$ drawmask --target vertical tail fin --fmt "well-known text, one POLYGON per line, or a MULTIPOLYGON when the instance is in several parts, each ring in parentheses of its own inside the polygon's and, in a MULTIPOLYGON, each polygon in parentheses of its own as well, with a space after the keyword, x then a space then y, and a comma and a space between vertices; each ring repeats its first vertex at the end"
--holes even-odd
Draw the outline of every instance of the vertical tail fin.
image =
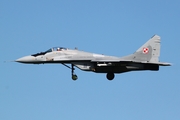
POLYGON ((154 62, 159 62, 160 50, 160 37, 157 35, 155 35, 142 46, 133 54, 134 58, 133 56, 133 60, 140 61, 144 61, 151 62, 156 63, 154 62))
POLYGON ((157 35, 155 35, 151 38, 143 45, 133 54, 128 56, 123 57, 123 59, 126 59, 134 61, 139 61, 155 63, 159 62, 160 50, 160 37, 157 35))

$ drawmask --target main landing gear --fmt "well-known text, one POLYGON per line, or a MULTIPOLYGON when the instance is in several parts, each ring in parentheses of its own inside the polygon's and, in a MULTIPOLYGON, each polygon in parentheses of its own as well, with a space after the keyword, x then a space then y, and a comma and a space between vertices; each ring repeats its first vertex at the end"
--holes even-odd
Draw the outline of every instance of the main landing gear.
POLYGON ((115 76, 114 73, 107 73, 107 75, 106 76, 108 80, 113 80, 115 76))
POLYGON ((72 80, 77 80, 78 78, 78 77, 74 72, 75 69, 73 64, 71 64, 71 67, 65 64, 61 64, 63 65, 70 69, 71 69, 72 80))

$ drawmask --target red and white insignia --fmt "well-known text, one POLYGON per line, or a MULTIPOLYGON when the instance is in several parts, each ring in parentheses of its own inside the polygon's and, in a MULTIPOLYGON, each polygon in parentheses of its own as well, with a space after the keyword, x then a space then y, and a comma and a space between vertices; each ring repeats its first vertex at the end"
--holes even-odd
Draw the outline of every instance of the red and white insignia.
POLYGON ((143 48, 143 53, 146 54, 149 52, 149 48, 143 48))

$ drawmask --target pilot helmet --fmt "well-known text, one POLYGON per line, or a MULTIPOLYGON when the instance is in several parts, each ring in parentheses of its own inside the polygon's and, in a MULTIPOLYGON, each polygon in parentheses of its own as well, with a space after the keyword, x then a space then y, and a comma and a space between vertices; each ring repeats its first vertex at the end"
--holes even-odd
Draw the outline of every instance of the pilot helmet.
POLYGON ((57 51, 60 51, 60 48, 57 48, 57 51))

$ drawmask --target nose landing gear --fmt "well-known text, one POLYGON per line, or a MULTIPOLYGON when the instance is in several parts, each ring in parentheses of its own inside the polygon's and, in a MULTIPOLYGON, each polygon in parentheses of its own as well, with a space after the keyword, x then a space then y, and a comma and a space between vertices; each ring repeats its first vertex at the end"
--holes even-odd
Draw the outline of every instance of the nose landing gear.
POLYGON ((77 80, 78 78, 78 77, 74 72, 75 69, 73 64, 72 63, 71 68, 72 72, 71 70, 72 76, 73 81, 74 80, 77 80))
POLYGON ((71 67, 67 65, 62 63, 62 65, 66 66, 67 68, 71 69, 72 80, 74 80, 74 81, 78 79, 78 77, 74 72, 75 69, 73 64, 71 64, 71 67))

